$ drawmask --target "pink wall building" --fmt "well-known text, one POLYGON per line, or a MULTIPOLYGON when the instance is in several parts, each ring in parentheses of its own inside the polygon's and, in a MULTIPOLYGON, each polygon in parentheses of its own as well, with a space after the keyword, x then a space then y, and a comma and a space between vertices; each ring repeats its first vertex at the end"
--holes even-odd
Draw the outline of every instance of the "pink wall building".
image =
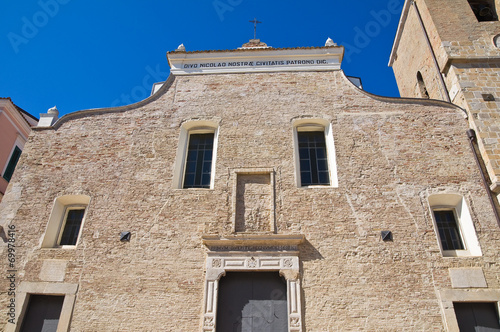
POLYGON ((13 103, 10 98, 0 98, 0 176, 0 201, 7 190, 7 186, 14 172, 15 167, 30 133, 32 127, 36 126, 38 122, 37 119, 13 103))

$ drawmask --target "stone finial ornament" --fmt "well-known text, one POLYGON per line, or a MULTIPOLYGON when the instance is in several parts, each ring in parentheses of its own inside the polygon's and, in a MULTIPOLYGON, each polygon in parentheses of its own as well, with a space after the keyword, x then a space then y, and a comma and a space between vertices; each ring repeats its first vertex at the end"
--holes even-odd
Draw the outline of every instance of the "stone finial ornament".
POLYGON ((185 52, 186 50, 185 46, 183 45, 185 44, 180 44, 176 50, 178 52, 185 52))
POLYGON ((333 41, 329 36, 325 43, 325 46, 337 46, 337 44, 333 42, 333 41))
POLYGON ((59 112, 56 106, 53 107, 48 109, 47 113, 53 115, 55 115, 57 117, 59 114, 59 112))
POLYGON ((44 114, 40 114, 40 119, 38 123, 38 127, 49 127, 53 125, 57 120, 59 115, 59 112, 56 106, 52 107, 53 108, 48 109, 47 113, 44 114))

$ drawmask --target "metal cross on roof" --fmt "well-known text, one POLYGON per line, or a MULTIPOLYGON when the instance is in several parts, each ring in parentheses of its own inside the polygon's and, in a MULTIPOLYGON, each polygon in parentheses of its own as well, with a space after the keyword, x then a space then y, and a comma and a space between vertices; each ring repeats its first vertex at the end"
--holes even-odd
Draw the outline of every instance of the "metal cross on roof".
POLYGON ((260 21, 258 21, 255 17, 254 20, 249 21, 249 22, 254 24, 254 39, 256 39, 256 28, 258 23, 263 23, 260 21))

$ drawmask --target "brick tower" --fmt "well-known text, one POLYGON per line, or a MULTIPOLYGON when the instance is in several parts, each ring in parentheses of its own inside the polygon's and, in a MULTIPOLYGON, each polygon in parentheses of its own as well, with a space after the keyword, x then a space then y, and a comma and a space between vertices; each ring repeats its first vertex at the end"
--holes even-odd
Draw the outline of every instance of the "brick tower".
POLYGON ((438 99, 451 102, 467 110, 469 126, 476 131, 478 145, 491 182, 491 189, 497 196, 500 192, 500 43, 499 0, 406 0, 390 58, 389 65, 393 68, 401 96, 408 97, 438 99))

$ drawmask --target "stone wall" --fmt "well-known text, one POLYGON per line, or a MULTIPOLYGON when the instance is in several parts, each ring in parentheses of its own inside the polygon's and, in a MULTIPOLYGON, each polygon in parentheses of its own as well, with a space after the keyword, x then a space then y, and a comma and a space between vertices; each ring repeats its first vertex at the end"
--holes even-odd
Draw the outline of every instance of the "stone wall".
MULTIPOLYGON (((495 192, 500 194, 500 139, 497 134, 500 125, 498 109, 500 108, 500 49, 494 45, 493 39, 500 31, 500 21, 478 22, 467 1, 441 0, 420 0, 416 2, 448 91, 452 102, 468 111, 470 126, 477 131, 479 148, 495 192), (482 95, 487 95, 488 101, 482 95)), ((409 13, 397 51, 397 58, 394 62, 393 67, 400 91, 402 97, 421 97, 414 88, 417 84, 416 77, 417 71, 421 71, 431 98, 447 100, 442 86, 438 79, 438 71, 433 64, 429 47, 424 41, 424 33, 417 18, 414 6, 410 6, 409 13)))
MULTIPOLYGON (((397 55, 392 65, 395 75, 401 97, 425 98, 419 91, 417 80, 417 72, 420 71, 428 93, 431 99, 446 100, 445 92, 442 87, 432 55, 431 49, 423 31, 416 11, 413 6, 410 6, 408 13, 396 53, 397 55)), ((425 27, 429 37, 429 43, 433 38, 432 33, 434 29, 433 21, 425 20, 425 27)), ((422 20, 430 16, 425 6, 418 6, 422 20)), ((436 57, 440 54, 436 52, 436 57)))
MULTIPOLYGON (((234 235, 236 171, 273 169, 272 181, 248 178, 246 182, 273 186, 273 194, 266 189, 265 201, 273 199, 276 230, 279 235, 305 235, 305 242, 299 246, 300 274, 304 331, 444 330, 437 292, 452 288, 448 268, 475 267, 482 269, 489 288, 500 288, 498 260, 500 233, 483 187, 465 133, 468 126, 460 109, 442 102, 402 100, 373 96, 355 88, 340 71, 324 72, 201 75, 176 77, 171 86, 164 85, 157 100, 138 108, 125 107, 120 111, 77 114, 53 128, 36 130, 31 136, 9 188, 0 209, 3 224, 16 225, 16 254, 17 282, 42 282, 78 284, 70 331, 199 331, 202 323, 206 249, 202 242, 203 235, 234 235), (297 188, 294 158, 293 119, 309 118, 326 120, 333 126, 339 187, 297 188), (177 189, 173 177, 181 125, 188 120, 208 120, 219 124, 217 156, 213 189, 177 189), (483 253, 482 257, 442 257, 426 197, 435 193, 457 193, 464 197, 469 207, 483 253), (91 197, 80 240, 75 249, 40 249, 55 197, 82 194, 91 197), (382 230, 392 230, 393 242, 383 242, 379 236, 382 230), (120 231, 132 232, 131 242, 119 242, 120 231)), ((6 318, 8 280, 1 278, 0 314, 6 318)), ((2 257, 6 257, 6 244, 2 244, 2 257)), ((1 269, 8 270, 4 258, 1 269)))

